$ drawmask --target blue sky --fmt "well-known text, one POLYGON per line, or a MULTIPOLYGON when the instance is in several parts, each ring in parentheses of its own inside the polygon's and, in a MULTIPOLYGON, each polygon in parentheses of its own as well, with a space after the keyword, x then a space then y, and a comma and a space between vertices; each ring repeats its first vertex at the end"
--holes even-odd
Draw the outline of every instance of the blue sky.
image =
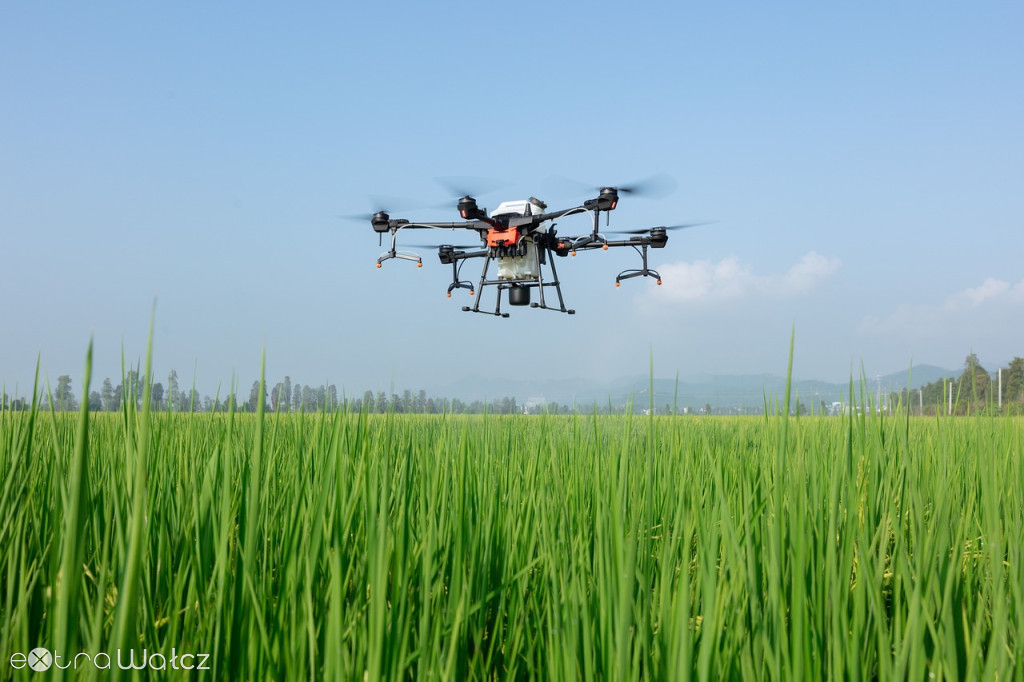
MULTIPOLYGON (((351 391, 443 385, 455 374, 498 376, 599 379, 646 373, 652 351, 657 374, 785 372, 790 329, 796 326, 796 375, 840 381, 863 366, 870 376, 925 363, 957 368, 970 350, 994 365, 1024 353, 1024 270, 1020 229, 1024 206, 1024 5, 1010 2, 806 3, 441 3, 299 3, 17 3, 0 6, 0 264, 6 291, 0 299, 0 383, 26 391, 39 355, 45 376, 80 375, 88 338, 95 338, 97 378, 120 376, 122 347, 130 363, 144 355, 151 306, 157 299, 154 362, 158 379, 174 368, 209 394, 235 377, 247 388, 266 348, 268 379, 335 384, 351 391), (624 183, 664 171, 680 186, 667 199, 623 199, 611 223, 620 230, 705 219, 715 223, 676 233, 653 259, 666 284, 634 280, 616 290, 613 277, 634 262, 624 250, 558 262, 572 316, 518 309, 508 321, 466 314, 444 296, 450 273, 425 249, 423 269, 395 262, 374 268, 380 249, 370 227, 338 216, 369 211, 377 194, 427 208, 451 198, 433 178, 456 175, 501 180, 507 189, 479 197, 483 206, 536 194, 555 207, 583 200, 549 180, 557 174, 597 185, 624 183)), ((559 232, 587 231, 587 223, 566 220, 559 232)), ((450 214, 429 209, 407 215, 441 220, 450 214)))

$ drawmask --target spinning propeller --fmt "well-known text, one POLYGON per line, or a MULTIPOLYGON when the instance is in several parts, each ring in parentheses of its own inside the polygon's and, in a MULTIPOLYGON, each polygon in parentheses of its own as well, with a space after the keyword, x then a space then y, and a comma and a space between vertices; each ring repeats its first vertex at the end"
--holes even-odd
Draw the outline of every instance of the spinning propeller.
POLYGON ((609 218, 622 195, 662 198, 676 190, 676 181, 663 173, 633 183, 595 187, 564 178, 556 179, 564 186, 571 184, 580 192, 584 186, 591 197, 581 204, 550 212, 546 203, 536 198, 502 202, 490 213, 478 205, 475 196, 491 193, 507 185, 494 180, 468 177, 440 177, 434 179, 456 199, 461 222, 413 221, 393 218, 385 206, 394 210, 406 202, 382 197, 370 197, 376 209, 373 213, 344 217, 367 220, 381 237, 390 231, 391 248, 377 260, 377 268, 390 259, 409 260, 422 267, 422 260, 415 252, 399 251, 396 243, 400 232, 410 229, 470 230, 481 240, 474 244, 408 244, 415 248, 437 248, 440 263, 452 266, 452 282, 447 291, 449 298, 455 289, 467 289, 475 298, 473 306, 462 307, 466 311, 508 317, 509 313, 501 311, 503 292, 507 292, 508 305, 546 309, 571 314, 576 312, 565 306, 555 262, 556 258, 596 249, 605 250, 627 246, 633 248, 641 258, 641 267, 621 271, 614 281, 617 287, 624 280, 636 277, 652 277, 661 285, 660 274, 648 266, 648 248, 665 248, 668 241, 668 232, 708 224, 699 222, 608 232, 630 236, 623 239, 608 239, 598 231, 601 213, 609 218), (556 221, 584 213, 592 215, 593 225, 591 232, 577 236, 558 235, 555 229, 556 221), (470 259, 483 259, 483 266, 478 285, 460 278, 461 267, 470 259), (480 309, 482 292, 490 287, 496 290, 496 303, 493 312, 480 309), (549 304, 545 292, 557 295, 557 304, 549 304), (535 290, 540 301, 531 302, 531 293, 535 290))
POLYGON ((708 221, 696 222, 680 224, 668 226, 659 226, 634 230, 624 230, 610 231, 614 234, 643 234, 648 233, 654 230, 671 231, 690 228, 710 224, 712 223, 708 221))

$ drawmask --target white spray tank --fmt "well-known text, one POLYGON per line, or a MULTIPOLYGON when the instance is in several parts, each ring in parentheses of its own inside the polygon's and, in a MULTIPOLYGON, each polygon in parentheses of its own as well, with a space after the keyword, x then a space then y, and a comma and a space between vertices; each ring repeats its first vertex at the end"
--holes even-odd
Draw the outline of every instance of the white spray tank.
MULTIPOLYGON (((540 273, 537 252, 532 236, 524 235, 520 237, 519 244, 525 245, 525 254, 521 256, 509 256, 498 259, 498 279, 506 279, 510 280, 521 279, 538 280, 540 273)), ((492 217, 500 215, 512 215, 523 216, 541 214, 544 210, 544 206, 532 198, 532 199, 503 202, 491 213, 492 217)))

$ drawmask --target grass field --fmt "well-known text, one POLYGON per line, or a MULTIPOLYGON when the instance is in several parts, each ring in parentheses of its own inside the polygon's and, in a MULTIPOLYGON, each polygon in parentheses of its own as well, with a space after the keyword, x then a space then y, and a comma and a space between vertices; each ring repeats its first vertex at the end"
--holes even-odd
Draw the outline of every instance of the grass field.
POLYGON ((73 668, 46 673, 76 679, 156 677, 250 680, 361 679, 1021 679, 1024 675, 1024 456, 1021 419, 880 417, 876 416, 731 418, 491 416, 475 417, 344 414, 151 414, 128 405, 121 414, 0 413, 0 678, 33 679, 35 671, 10 665, 13 656, 43 646, 73 668), (147 670, 121 671, 130 650, 141 661, 145 650, 147 670), (182 671, 202 653, 209 671, 182 671))

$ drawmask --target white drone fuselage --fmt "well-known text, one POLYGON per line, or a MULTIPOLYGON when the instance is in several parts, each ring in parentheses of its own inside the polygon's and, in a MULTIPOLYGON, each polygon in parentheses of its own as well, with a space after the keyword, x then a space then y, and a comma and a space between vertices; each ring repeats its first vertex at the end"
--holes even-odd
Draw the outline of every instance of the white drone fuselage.
MULTIPOLYGON (((522 256, 509 256, 498 258, 498 279, 537 279, 540 273, 540 265, 532 234, 523 234, 520 238, 520 242, 526 246, 526 253, 522 256)), ((491 216, 508 215, 528 216, 543 213, 545 207, 532 198, 528 200, 519 200, 502 202, 498 207, 491 212, 491 216)), ((540 225, 540 231, 547 230, 549 220, 540 225)))

